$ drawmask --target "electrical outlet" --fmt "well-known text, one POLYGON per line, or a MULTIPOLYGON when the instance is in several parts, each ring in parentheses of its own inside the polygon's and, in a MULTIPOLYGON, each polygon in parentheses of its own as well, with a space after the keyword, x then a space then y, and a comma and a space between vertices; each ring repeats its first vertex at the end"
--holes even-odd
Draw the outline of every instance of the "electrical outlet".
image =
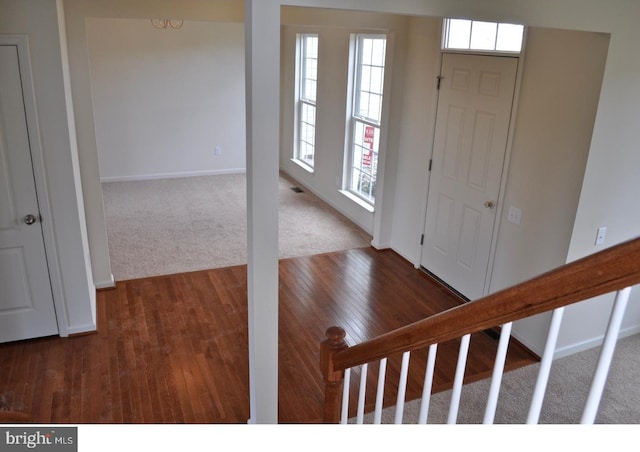
POLYGON ((509 209, 507 218, 509 222, 519 225, 521 222, 521 217, 522 213, 521 209, 516 207, 510 206, 509 209))
POLYGON ((597 231, 597 235, 595 243, 596 245, 600 245, 604 243, 606 234, 607 227, 599 227, 597 231))
POLYGON ((222 148, 219 146, 215 146, 214 150, 214 154, 217 155, 221 155, 222 153, 222 148))

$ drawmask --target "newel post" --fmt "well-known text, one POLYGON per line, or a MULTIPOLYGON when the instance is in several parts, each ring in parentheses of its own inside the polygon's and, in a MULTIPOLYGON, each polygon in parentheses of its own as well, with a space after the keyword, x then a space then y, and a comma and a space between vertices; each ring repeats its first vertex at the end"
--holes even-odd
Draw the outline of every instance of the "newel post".
POLYGON ((333 358, 336 353, 349 347, 345 341, 346 332, 341 327, 333 326, 326 330, 326 335, 327 339, 320 344, 320 367, 325 383, 325 398, 323 423, 339 423, 340 419, 341 400, 344 378, 344 370, 336 371, 333 365, 333 358))

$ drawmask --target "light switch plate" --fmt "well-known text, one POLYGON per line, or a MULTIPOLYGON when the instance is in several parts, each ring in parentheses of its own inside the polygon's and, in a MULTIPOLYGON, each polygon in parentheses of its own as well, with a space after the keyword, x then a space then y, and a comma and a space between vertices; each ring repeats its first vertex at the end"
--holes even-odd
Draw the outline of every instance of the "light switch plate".
POLYGON ((604 243, 606 234, 607 227, 599 227, 597 233, 597 235, 595 243, 596 245, 600 245, 604 243))

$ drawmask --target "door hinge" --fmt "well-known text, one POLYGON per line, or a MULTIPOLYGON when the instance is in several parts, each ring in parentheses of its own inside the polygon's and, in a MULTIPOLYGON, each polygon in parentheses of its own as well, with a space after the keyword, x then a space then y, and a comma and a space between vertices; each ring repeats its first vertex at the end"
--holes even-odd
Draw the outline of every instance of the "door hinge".
POLYGON ((432 168, 432 159, 430 159, 429 162, 428 171, 431 172, 432 168))
POLYGON ((443 77, 441 76, 437 76, 437 90, 439 90, 441 85, 441 81, 443 77))
POLYGON ((420 245, 423 245, 424 241, 424 234, 422 234, 420 240, 420 245))

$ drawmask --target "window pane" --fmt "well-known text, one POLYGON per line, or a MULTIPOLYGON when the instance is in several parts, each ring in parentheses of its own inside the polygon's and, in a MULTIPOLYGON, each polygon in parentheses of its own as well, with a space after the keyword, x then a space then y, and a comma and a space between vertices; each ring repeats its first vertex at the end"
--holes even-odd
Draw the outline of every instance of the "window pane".
POLYGON ((372 67, 370 71, 371 77, 369 90, 374 93, 382 94, 383 90, 383 86, 384 70, 382 67, 372 67))
POLYGON ((446 38, 445 47, 453 49, 468 49, 469 47, 471 32, 471 20, 453 19, 448 19, 447 35, 446 38))
POLYGON ((310 79, 316 80, 317 78, 317 60, 309 58, 306 59, 305 70, 305 78, 310 79))
POLYGON ((385 47, 386 39, 373 39, 372 58, 371 64, 377 66, 384 66, 385 54, 385 47))
POLYGON ((477 21, 458 19, 445 19, 443 29, 443 38, 442 45, 444 49, 463 49, 487 51, 520 52, 521 50, 524 26, 516 24, 500 24, 493 22, 477 21))
POLYGON ((303 91, 302 98, 308 100, 315 102, 316 98, 316 84, 315 80, 307 79, 305 79, 304 83, 304 87, 303 91))
POLYGON ((380 122, 381 116, 381 110, 382 104, 381 106, 382 99, 380 95, 371 94, 369 97, 369 104, 368 111, 365 117, 377 120, 375 121, 380 122))
POLYGON ((354 137, 354 141, 356 145, 363 146, 364 144, 363 138, 364 136, 364 125, 362 122, 356 121, 355 124, 354 137))
POLYGON ((473 21, 472 28, 470 48, 480 50, 495 50, 495 46, 497 29, 497 23, 487 22, 473 21))
POLYGON ((361 69, 361 80, 360 84, 362 90, 369 91, 371 90, 371 66, 363 66, 361 69))
POLYGON ((317 47, 318 37, 316 36, 305 36, 306 54, 307 57, 317 59, 317 53, 318 45, 317 47))
POLYGON ((366 92, 361 92, 360 95, 359 109, 358 110, 357 115, 364 118, 368 117, 369 107, 369 99, 370 95, 366 92))
POLYGON ((354 131, 354 139, 350 189, 373 203, 375 194, 375 186, 378 158, 378 151, 380 135, 380 128, 356 120, 354 131))
POLYGON ((365 65, 372 65, 372 40, 364 37, 361 41, 362 59, 361 63, 365 65))
POLYGON ((357 146, 372 150, 376 152, 378 151, 379 141, 380 128, 357 121, 356 122, 354 133, 354 144, 357 146))
POLYGON ((524 27, 523 25, 509 24, 502 23, 498 25, 498 32, 496 44, 496 50, 505 51, 520 52, 522 47, 522 42, 524 27))

